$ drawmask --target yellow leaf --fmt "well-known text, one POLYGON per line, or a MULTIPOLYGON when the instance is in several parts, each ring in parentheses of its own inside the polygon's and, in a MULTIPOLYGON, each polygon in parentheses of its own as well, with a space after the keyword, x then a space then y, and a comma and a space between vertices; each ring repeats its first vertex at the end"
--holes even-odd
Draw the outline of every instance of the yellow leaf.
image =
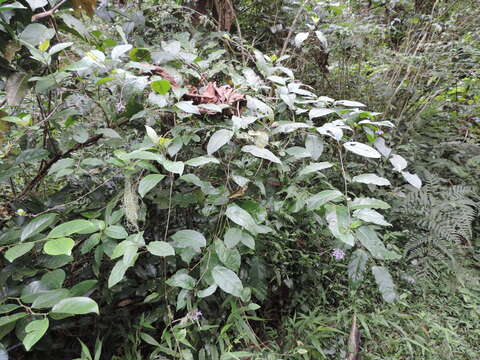
POLYGON ((39 44, 39 50, 43 52, 44 52, 48 49, 50 45, 50 41, 48 39, 43 42, 39 44))

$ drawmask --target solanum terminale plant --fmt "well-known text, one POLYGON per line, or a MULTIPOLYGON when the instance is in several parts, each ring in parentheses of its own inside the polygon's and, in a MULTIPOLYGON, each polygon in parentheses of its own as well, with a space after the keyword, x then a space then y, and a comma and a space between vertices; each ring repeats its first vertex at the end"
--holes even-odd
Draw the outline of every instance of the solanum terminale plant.
POLYGON ((382 241, 381 228, 390 225, 379 211, 390 208, 380 197, 380 188, 392 186, 388 177, 420 187, 420 178, 406 171, 407 162, 387 145, 392 122, 378 119, 382 114, 366 111, 360 102, 322 97, 295 79, 293 72, 282 64, 286 57, 267 56, 259 51, 243 49, 249 56, 243 64, 230 57, 220 44, 226 39, 217 34, 180 32, 149 45, 115 27, 104 35, 97 31, 84 33, 89 36, 50 45, 55 33, 48 30, 18 39, 43 70, 30 79, 31 88, 22 103, 8 93, 22 94, 21 88, 8 87, 2 121, 12 124, 2 150, 0 181, 8 196, 8 209, 15 212, 4 220, 0 238, 5 267, 1 276, 2 296, 0 334, 7 347, 18 337, 27 351, 41 339, 53 343, 49 328, 53 322, 68 322, 71 316, 82 315, 86 325, 95 327, 96 318, 133 304, 155 308, 146 319, 142 314, 140 338, 154 348, 150 357, 207 358, 254 356, 262 351, 251 325, 264 298, 251 283, 250 258, 268 256, 272 241, 283 225, 276 214, 295 224, 296 219, 310 217, 315 220, 313 229, 323 247, 343 250, 349 258, 348 275, 354 290, 359 286, 369 266, 385 301, 394 301, 397 295, 387 265, 401 256, 382 241), (235 100, 221 102, 220 84, 236 96, 235 100), (214 101, 205 101, 207 89, 215 82, 214 101), (58 66, 52 66, 52 55, 58 56, 58 66), (235 332, 236 342, 223 335, 235 332), (199 96, 190 95, 194 86, 199 96))

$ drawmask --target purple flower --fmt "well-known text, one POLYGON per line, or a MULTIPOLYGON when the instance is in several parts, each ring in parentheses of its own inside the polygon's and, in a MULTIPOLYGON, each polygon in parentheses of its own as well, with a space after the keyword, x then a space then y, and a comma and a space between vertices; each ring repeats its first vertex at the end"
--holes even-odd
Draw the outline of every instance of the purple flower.
POLYGON ((345 254, 345 253, 342 249, 334 248, 332 252, 332 256, 337 260, 340 260, 344 258, 345 254))
POLYGON ((203 315, 201 311, 195 310, 193 311, 192 312, 188 314, 189 318, 193 321, 198 321, 201 316, 203 315))
POLYGON ((376 135, 380 135, 379 136, 384 134, 384 132, 380 129, 378 130, 376 130, 375 133, 376 135))

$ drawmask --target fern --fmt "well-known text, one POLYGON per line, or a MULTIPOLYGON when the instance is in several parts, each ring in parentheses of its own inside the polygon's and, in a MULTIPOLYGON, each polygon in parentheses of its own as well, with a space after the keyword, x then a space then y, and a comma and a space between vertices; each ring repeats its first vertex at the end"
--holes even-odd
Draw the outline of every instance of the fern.
POLYGON ((474 188, 464 185, 446 186, 444 180, 429 173, 425 173, 425 184, 422 189, 408 193, 398 208, 401 213, 400 215, 404 222, 408 222, 411 233, 409 239, 404 247, 406 259, 414 266, 417 277, 431 276, 436 274, 443 266, 452 267, 459 252, 466 247, 470 247, 473 236, 473 224, 479 209, 479 201, 474 188))

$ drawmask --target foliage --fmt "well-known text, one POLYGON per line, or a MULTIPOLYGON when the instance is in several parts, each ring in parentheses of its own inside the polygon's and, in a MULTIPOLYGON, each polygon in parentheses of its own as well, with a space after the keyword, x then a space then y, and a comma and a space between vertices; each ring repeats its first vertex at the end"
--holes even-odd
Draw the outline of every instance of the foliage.
MULTIPOLYGON (((475 159, 463 166, 469 147, 478 148, 472 118, 478 112, 478 73, 473 64, 478 55, 478 44, 468 23, 457 24, 458 12, 443 2, 429 9, 414 2, 362 4, 358 2, 282 1, 254 2, 245 0, 236 5, 235 25, 231 8, 224 15, 215 5, 210 19, 204 8, 199 16, 185 1, 148 1, 123 6, 101 5, 93 18, 82 17, 81 10, 92 13, 92 1, 58 2, 1 2, 2 65, 0 187, 2 192, 0 242, 2 256, 0 338, 4 357, 40 359, 49 357, 91 359, 295 359, 344 357, 351 347, 348 333, 366 332, 363 350, 375 347, 374 356, 434 356, 429 347, 442 341, 452 355, 467 354, 448 342, 449 329, 436 319, 425 322, 437 331, 434 341, 419 339, 410 320, 395 327, 401 335, 410 330, 414 335, 398 352, 389 336, 385 350, 373 346, 386 322, 378 305, 382 304, 392 325, 395 314, 417 306, 409 297, 426 289, 408 283, 409 260, 437 251, 457 261, 448 266, 462 286, 454 289, 475 315, 476 274, 465 262, 465 245, 474 256, 477 188, 462 183, 478 181, 475 159), (461 50, 462 73, 453 68, 444 54, 461 50), (448 25, 444 35, 430 30, 446 18, 448 25), (438 49, 431 49, 458 30, 461 34, 438 49), (370 13, 375 21, 356 22, 363 10, 370 13), (442 176, 454 179, 446 171, 455 172, 454 186, 445 186, 442 176), (457 117, 466 134, 454 136, 457 117), (230 33, 219 32, 225 21, 233 25, 230 33), (432 158, 419 153, 426 146, 432 158), (405 24, 394 20, 405 14, 405 24)), ((455 345, 475 343, 455 337, 455 345)), ((430 272, 447 281, 439 269, 430 272)))

